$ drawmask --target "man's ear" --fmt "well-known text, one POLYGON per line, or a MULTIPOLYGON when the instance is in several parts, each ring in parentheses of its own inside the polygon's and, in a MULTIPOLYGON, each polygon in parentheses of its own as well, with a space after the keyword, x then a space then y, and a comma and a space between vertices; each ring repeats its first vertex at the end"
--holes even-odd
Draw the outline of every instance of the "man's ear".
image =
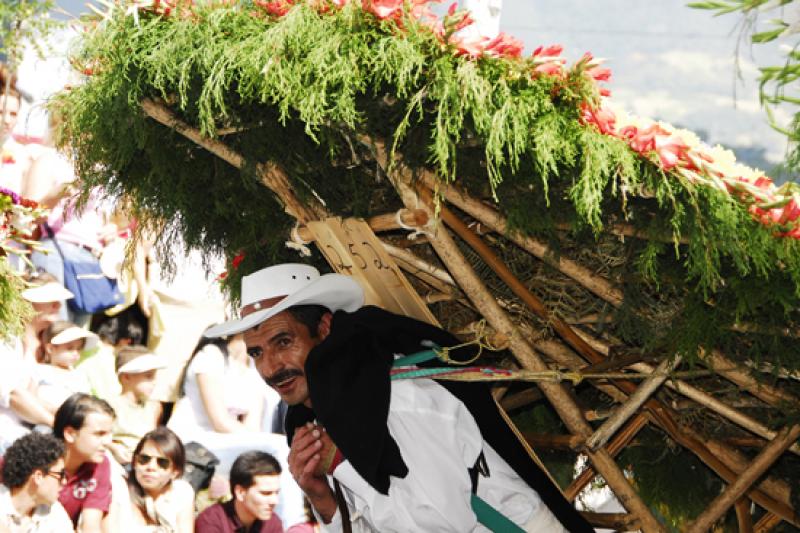
POLYGON ((42 470, 34 470, 32 474, 31 475, 31 480, 33 480, 34 484, 37 486, 41 484, 44 478, 45 474, 42 470))
POLYGON ((246 489, 240 485, 235 485, 233 488, 233 498, 239 502, 243 502, 245 498, 246 493, 246 489))
POLYGON ((330 333, 331 324, 332 318, 332 313, 327 312, 322 315, 318 327, 318 335, 317 335, 320 340, 324 340, 330 333))
POLYGON ((66 426, 63 431, 64 441, 69 444, 73 444, 76 441, 78 430, 70 426, 66 426))

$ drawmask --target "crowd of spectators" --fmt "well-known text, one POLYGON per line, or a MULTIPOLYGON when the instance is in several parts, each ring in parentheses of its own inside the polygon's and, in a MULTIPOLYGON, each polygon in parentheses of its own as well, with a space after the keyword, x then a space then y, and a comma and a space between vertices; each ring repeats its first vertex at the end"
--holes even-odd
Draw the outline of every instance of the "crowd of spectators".
POLYGON ((49 208, 29 246, 5 258, 28 283, 22 295, 35 310, 20 336, 0 343, 0 531, 162 532, 269 531, 313 532, 300 489, 289 474, 286 462, 288 452, 278 395, 258 375, 239 335, 220 342, 202 340, 203 330, 224 318, 224 303, 213 276, 209 276, 197 256, 178 257, 179 269, 174 279, 161 275, 153 240, 146 235, 134 244, 131 262, 121 261, 136 223, 121 206, 108 201, 100 188, 93 190, 84 204, 77 202, 78 181, 69 162, 47 139, 34 139, 14 133, 17 119, 25 99, 0 65, 0 187, 49 208), (98 313, 87 313, 69 304, 74 295, 65 288, 64 261, 98 260, 105 275, 117 280, 125 302, 98 313), (201 465, 190 462, 197 449, 215 459, 201 465), (189 470, 215 471, 198 485, 189 470))

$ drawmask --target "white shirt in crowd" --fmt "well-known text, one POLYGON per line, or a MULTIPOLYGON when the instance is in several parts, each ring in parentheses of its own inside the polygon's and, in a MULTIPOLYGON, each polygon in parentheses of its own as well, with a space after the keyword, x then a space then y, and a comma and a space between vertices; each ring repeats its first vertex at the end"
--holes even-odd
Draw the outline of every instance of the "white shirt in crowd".
POLYGON ((73 531, 73 525, 68 515, 60 503, 56 502, 51 505, 41 505, 36 507, 31 517, 20 515, 13 505, 10 491, 5 485, 0 485, 0 531, 7 533, 62 533, 73 531))
POLYGON ((11 409, 10 402, 12 392, 19 389, 28 388, 32 378, 31 365, 26 362, 23 352, 22 343, 18 338, 8 344, 0 343, 0 455, 15 440, 29 431, 19 416, 11 409))

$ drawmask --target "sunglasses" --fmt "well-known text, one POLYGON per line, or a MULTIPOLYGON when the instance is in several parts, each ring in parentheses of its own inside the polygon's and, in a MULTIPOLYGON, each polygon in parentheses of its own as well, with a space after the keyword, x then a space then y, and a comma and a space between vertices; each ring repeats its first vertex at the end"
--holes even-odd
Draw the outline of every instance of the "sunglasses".
POLYGON ((158 467, 164 470, 168 469, 170 467, 171 463, 170 459, 163 457, 156 456, 152 456, 145 454, 140 453, 136 457, 136 463, 141 466, 145 466, 149 464, 153 460, 155 460, 158 467))
POLYGON ((60 470, 50 470, 45 474, 56 479, 61 483, 62 483, 67 480, 67 475, 66 471, 64 469, 60 470))

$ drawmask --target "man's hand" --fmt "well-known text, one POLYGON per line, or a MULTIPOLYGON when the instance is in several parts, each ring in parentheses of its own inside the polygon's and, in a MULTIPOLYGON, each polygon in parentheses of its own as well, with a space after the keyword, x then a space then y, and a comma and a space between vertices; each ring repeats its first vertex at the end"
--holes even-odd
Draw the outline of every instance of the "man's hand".
POLYGON ((324 472, 319 472, 321 467, 323 448, 332 444, 326 433, 318 426, 309 423, 295 431, 288 458, 289 470, 297 483, 306 495, 310 502, 326 523, 330 522, 336 511, 337 503, 324 472), (324 446, 323 439, 328 439, 324 446))

